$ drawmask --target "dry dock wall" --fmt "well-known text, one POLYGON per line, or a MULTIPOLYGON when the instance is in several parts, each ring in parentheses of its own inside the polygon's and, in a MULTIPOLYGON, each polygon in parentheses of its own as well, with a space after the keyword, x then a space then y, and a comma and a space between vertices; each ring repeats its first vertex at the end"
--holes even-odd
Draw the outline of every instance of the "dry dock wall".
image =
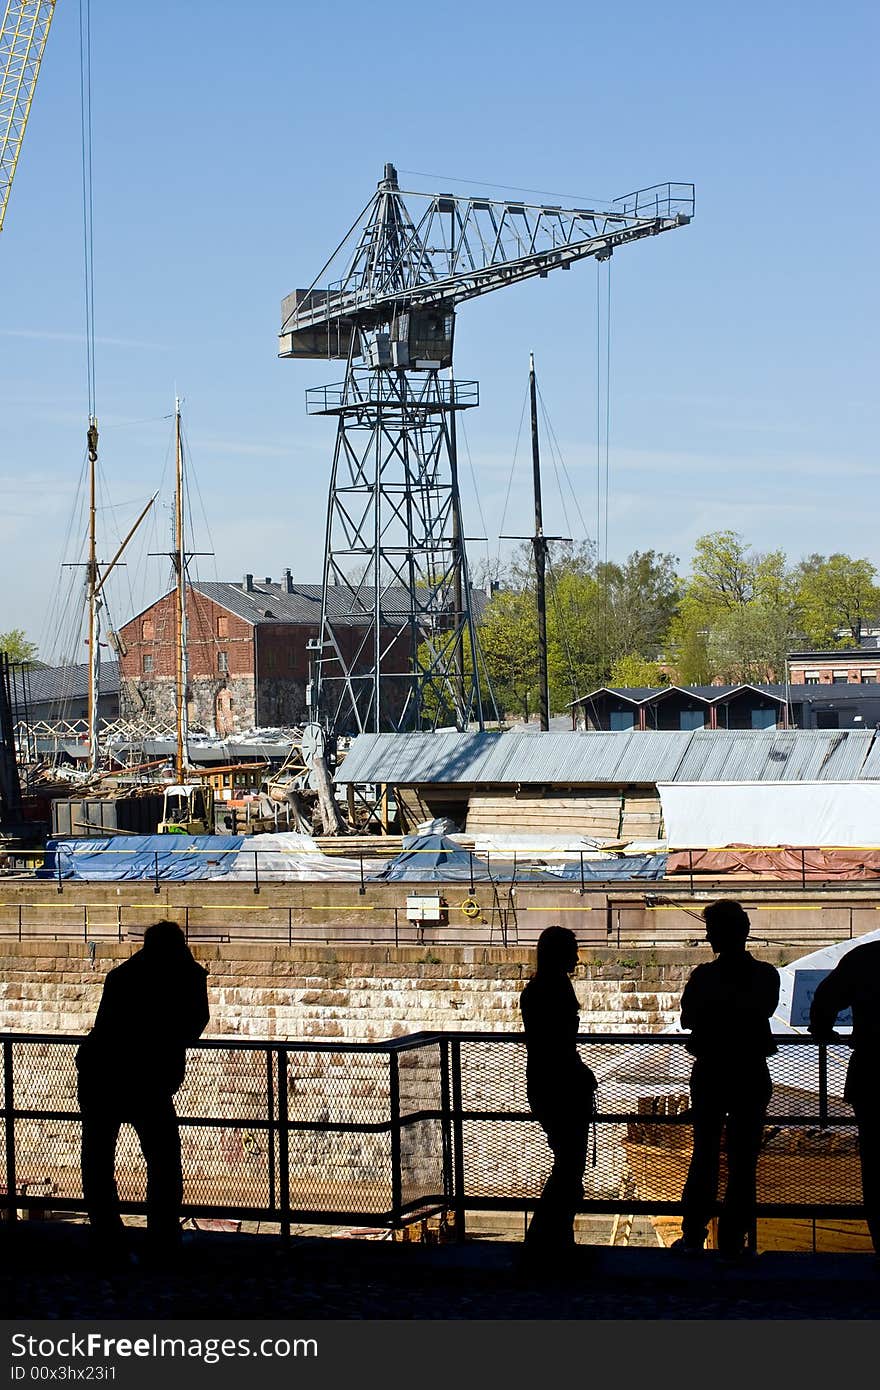
MULTIPOLYGON (((372 1041, 424 1030, 520 1030, 519 993, 534 966, 534 951, 525 947, 390 947, 322 944, 294 946, 233 943, 194 945, 194 954, 207 969, 212 1019, 207 1036, 372 1041)), ((82 1033, 91 1026, 106 972, 136 949, 137 943, 97 942, 94 951, 83 941, 0 941, 0 1031, 82 1033)), ((675 1023, 683 984, 694 964, 711 956, 704 946, 678 949, 583 950, 575 981, 583 1031, 654 1031, 675 1023)), ((755 953, 779 965, 794 957, 798 951, 772 948, 755 953)))
POLYGON ((698 883, 691 892, 685 884, 615 884, 608 887, 565 885, 518 886, 512 897, 504 885, 474 884, 475 917, 462 911, 470 895, 468 884, 366 884, 362 894, 356 882, 261 882, 237 881, 82 883, 0 877, 0 953, 5 939, 60 935, 99 940, 138 938, 148 924, 164 916, 180 921, 193 940, 287 942, 310 940, 344 946, 413 941, 417 933, 407 920, 407 896, 441 894, 447 903, 444 925, 424 927, 425 944, 532 945, 545 926, 557 921, 573 929, 585 948, 688 946, 705 936, 698 909, 716 896, 739 897, 750 913, 753 941, 814 949, 880 928, 880 890, 868 885, 802 889, 797 885, 739 885, 698 883))

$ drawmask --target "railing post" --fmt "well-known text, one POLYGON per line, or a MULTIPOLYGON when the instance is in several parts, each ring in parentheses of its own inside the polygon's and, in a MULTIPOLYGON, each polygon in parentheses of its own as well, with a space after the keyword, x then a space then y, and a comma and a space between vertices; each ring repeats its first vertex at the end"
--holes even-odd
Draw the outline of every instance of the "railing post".
POLYGON ((12 1039, 4 1039, 3 1046, 4 1097, 5 1133, 6 1189, 7 1220, 13 1224, 17 1219, 16 1200, 17 1190, 16 1165, 12 1039))
POLYGON ((159 868, 159 856, 158 851, 154 851, 154 892, 157 896, 160 891, 159 868))
POLYGON ((61 857, 58 848, 56 844, 56 861, 58 873, 58 884, 57 893, 63 893, 63 884, 61 862, 61 857))
POLYGON ((440 1060, 441 1115, 442 1167, 443 1193, 447 1210, 452 1207, 454 1197, 453 1150, 452 1121, 450 1099, 449 1041, 444 1036, 439 1042, 440 1060))
POLYGON ((394 924, 395 946, 399 946, 399 935, 398 906, 394 905, 394 924))
POLYGON ((401 1218, 402 1192, 401 1157, 401 1130, 399 1068, 399 1054, 392 1049, 389 1053, 389 1093, 391 1160, 391 1220, 393 1229, 399 1229, 401 1218))
POLYGON ((688 851, 689 875, 689 885, 691 896, 693 896, 694 891, 693 868, 693 852, 691 848, 688 851))
POLYGON ((292 908, 289 904, 287 911, 288 921, 288 946, 292 946, 292 908))
POLYGON ((801 866, 802 884, 802 888, 805 888, 806 884, 805 865, 805 848, 801 848, 801 866))
POLYGON ((185 939, 189 942, 189 905, 186 903, 184 910, 184 927, 185 939))
POLYGON ((584 861, 584 856, 582 848, 579 855, 580 863, 580 896, 585 895, 584 861))
POLYGON ((455 1236, 459 1243, 466 1241, 465 1181, 464 1173, 461 1059, 461 1045, 459 1039, 453 1039, 451 1043, 452 1091, 453 1176, 453 1201, 455 1236))
POLYGON ((278 1112, 279 1186, 280 1230, 282 1240, 289 1241, 291 1224, 288 1113, 288 1054, 286 1048, 280 1046, 277 1050, 278 1080, 277 1094, 278 1112))
POLYGON ((820 1041, 819 1046, 818 1069, 819 1099, 819 1123, 822 1128, 827 1127, 828 1115, 828 1096, 827 1083, 828 1079, 827 1068, 827 1044, 820 1041))
POLYGON ((363 852, 359 850, 359 868, 360 874, 359 895, 365 895, 365 885, 363 859, 363 852))
POLYGON ((276 1110, 274 1076, 274 1061, 272 1049, 267 1047, 265 1056, 266 1064, 266 1075, 267 1117, 269 1122, 268 1137, 268 1162, 269 1208, 274 1213, 277 1209, 277 1182, 276 1153, 273 1133, 275 1124, 276 1110))
POLYGON ((258 860, 258 851, 254 849, 254 872, 255 876, 254 881, 254 893, 259 894, 260 890, 258 860))
POLYGON ((19 943, 22 939, 22 904, 19 900, 18 907, 18 937, 19 943))
POLYGON ((473 859, 473 851, 469 851, 469 891, 472 896, 474 892, 473 859))

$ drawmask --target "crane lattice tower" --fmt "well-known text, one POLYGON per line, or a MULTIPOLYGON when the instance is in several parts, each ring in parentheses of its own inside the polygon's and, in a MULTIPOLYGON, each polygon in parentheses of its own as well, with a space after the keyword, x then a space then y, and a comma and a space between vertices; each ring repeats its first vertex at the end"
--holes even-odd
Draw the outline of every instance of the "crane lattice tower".
POLYGON ((662 184, 617 200, 607 210, 575 209, 443 194, 402 193, 394 166, 388 163, 374 196, 310 287, 283 300, 280 357, 339 359, 347 363, 343 382, 307 391, 307 412, 338 418, 327 511, 320 638, 313 643, 310 712, 334 733, 417 729, 445 724, 483 727, 486 680, 476 635, 458 485, 455 419, 459 411, 478 405, 478 384, 452 377, 455 310, 461 302, 589 257, 606 260, 621 245, 687 224, 694 213, 693 184, 662 184))

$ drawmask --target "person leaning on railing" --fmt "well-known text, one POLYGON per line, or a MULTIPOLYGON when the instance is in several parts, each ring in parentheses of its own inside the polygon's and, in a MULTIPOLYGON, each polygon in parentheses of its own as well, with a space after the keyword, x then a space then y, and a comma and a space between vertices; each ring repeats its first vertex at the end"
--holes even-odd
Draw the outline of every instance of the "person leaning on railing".
POLYGON ((853 1052, 848 1065, 843 1098, 852 1106, 857 1124, 865 1216, 877 1260, 880 1265, 880 1113, 877 1090, 880 1073, 880 942, 866 942, 847 951, 835 967, 816 988, 810 1011, 809 1031, 820 1042, 844 1041, 833 1030, 839 1012, 851 1007, 853 1022, 851 1041, 853 1052))
POLYGON ((583 1176, 587 1158, 589 1129, 594 1109, 596 1077, 580 1057, 577 1046, 579 1007, 570 976, 578 964, 578 942, 573 932, 556 924, 543 931, 537 943, 537 969, 521 993, 520 1003, 527 1050, 527 1093, 530 1109, 544 1130, 553 1155, 553 1167, 540 1197, 526 1235, 523 1264, 528 1267, 553 1267, 575 1247, 574 1218, 583 1196, 583 1176))
POLYGON ((178 924, 161 920, 145 931, 142 949, 108 973, 93 1027, 77 1050, 78 1094, 82 1117, 82 1189, 98 1258, 113 1263, 124 1263, 129 1259, 114 1173, 115 1150, 121 1123, 130 1122, 138 1136, 147 1166, 147 1234, 151 1256, 161 1261, 173 1256, 180 1241, 180 1209, 183 1191, 179 1132, 173 1097, 184 1080, 187 1047, 198 1040, 208 1023, 207 972, 195 961, 178 924))
POLYGON ((687 1253, 702 1253, 708 1234, 708 1224, 717 1199, 722 1133, 726 1130, 728 1176, 718 1227, 719 1254, 732 1259, 752 1252, 747 1245, 755 1214, 757 1162, 772 1085, 766 1057, 777 1051, 769 1023, 778 1003, 780 984, 778 971, 770 963, 757 960, 745 949, 750 927, 749 916, 738 902, 728 900, 708 904, 703 912, 707 939, 717 959, 696 966, 686 983, 681 1002, 681 1026, 692 1033, 686 1048, 695 1058, 690 1082, 693 1150, 682 1198, 683 1212, 682 1235, 671 1248, 687 1253))

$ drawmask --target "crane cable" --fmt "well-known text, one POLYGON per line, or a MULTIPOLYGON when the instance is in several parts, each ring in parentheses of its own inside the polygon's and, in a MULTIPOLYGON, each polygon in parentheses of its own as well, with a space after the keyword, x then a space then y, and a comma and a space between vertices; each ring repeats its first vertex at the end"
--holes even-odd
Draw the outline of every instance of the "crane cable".
POLYGON ((602 290, 602 262, 597 261, 596 321, 597 325, 596 352, 596 489, 597 503, 596 526, 596 556, 597 576, 599 580, 601 656, 603 665, 607 662, 608 626, 608 601, 607 572, 601 568, 608 564, 608 524, 610 481, 610 414, 611 408, 610 377, 611 307, 611 257, 603 263, 607 266, 605 290, 604 343, 603 338, 602 290), (603 389, 603 364, 604 368, 604 394, 603 389))
POLYGON ((83 230, 84 260, 85 322, 88 410, 90 421, 94 420, 96 409, 95 365, 94 262, 92 152, 92 101, 90 0, 79 0, 80 58, 80 95, 81 117, 83 230))

